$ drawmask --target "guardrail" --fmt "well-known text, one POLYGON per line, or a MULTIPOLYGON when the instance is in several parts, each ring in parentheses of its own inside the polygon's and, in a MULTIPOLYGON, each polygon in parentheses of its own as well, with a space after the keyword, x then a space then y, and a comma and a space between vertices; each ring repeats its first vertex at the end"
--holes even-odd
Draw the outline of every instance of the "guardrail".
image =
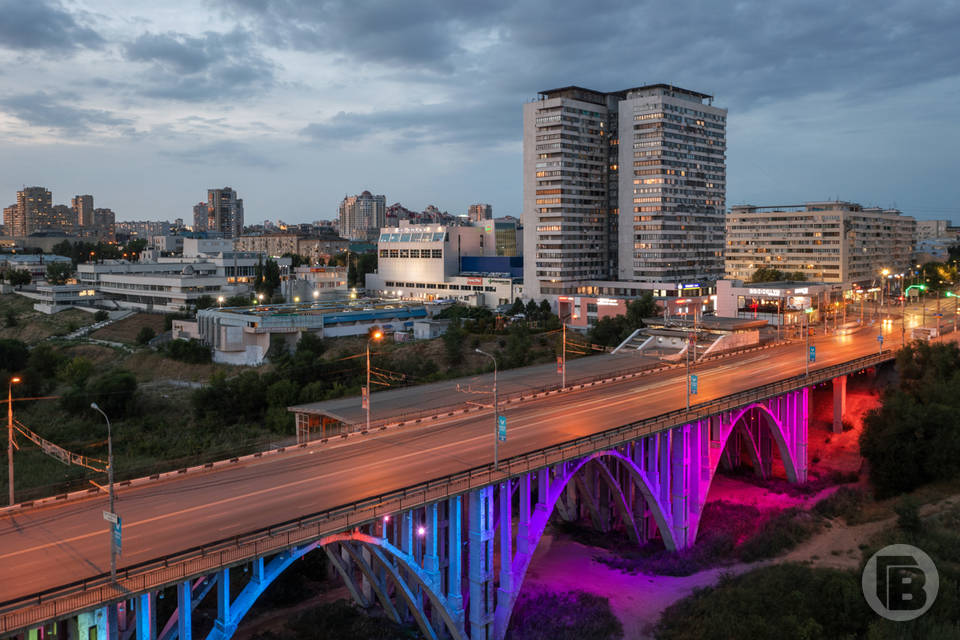
POLYGON ((109 574, 102 574, 46 591, 0 603, 0 634, 7 635, 97 606, 131 597, 135 594, 159 589, 267 554, 273 553, 366 523, 388 514, 433 503, 510 477, 537 470, 603 450, 695 420, 862 370, 893 359, 894 352, 888 350, 779 381, 698 404, 686 409, 677 410, 503 460, 497 471, 489 464, 292 520, 119 569, 116 586, 110 584, 109 574))

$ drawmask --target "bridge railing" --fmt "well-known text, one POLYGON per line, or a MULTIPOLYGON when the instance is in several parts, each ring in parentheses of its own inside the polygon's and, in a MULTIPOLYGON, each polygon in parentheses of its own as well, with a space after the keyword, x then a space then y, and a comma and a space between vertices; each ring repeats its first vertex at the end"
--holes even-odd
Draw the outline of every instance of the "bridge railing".
POLYGON ((435 502, 518 475, 575 459, 680 425, 862 370, 894 358, 893 351, 885 351, 826 367, 759 387, 641 420, 596 434, 571 440, 503 460, 496 471, 490 463, 461 472, 299 518, 118 569, 116 586, 111 584, 109 574, 102 574, 46 591, 0 603, 0 635, 6 635, 108 603, 129 598, 136 594, 163 588, 265 555, 271 554, 373 521, 383 516, 435 502))

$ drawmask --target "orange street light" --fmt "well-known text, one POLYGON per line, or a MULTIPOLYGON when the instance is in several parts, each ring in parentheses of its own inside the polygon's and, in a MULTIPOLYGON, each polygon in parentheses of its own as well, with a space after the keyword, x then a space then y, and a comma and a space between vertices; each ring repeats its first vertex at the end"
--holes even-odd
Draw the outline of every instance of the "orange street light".
POLYGON ((366 345, 366 396, 365 400, 366 410, 366 425, 367 431, 369 431, 370 425, 371 389, 370 370, 370 342, 374 340, 379 341, 383 336, 382 330, 376 329, 371 333, 366 345))
POLYGON ((14 505, 14 473, 13 450, 13 428, 12 395, 12 386, 22 381, 20 377, 13 377, 9 379, 8 390, 8 476, 9 498, 9 505, 14 505))

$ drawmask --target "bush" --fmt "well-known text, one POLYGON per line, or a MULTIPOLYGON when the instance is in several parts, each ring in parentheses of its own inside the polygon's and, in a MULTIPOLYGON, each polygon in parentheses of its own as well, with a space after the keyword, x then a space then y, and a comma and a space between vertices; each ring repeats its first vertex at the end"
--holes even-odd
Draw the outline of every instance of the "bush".
POLYGON ((89 359, 78 356, 62 363, 57 371, 57 378, 74 387, 83 388, 93 371, 93 364, 89 359))
POLYGON ((862 596, 859 573, 832 569, 813 568, 792 564, 782 564, 762 568, 736 577, 723 576, 716 586, 697 590, 690 596, 667 608, 655 628, 655 636, 661 640, 724 640, 731 638, 864 638, 871 621, 876 618, 862 596))
POLYGON ((510 640, 611 640, 623 637, 623 629, 620 622, 612 612, 608 598, 581 591, 555 592, 542 589, 528 589, 522 591, 517 599, 506 636, 510 640))
POLYGON ((109 313, 104 310, 99 310, 95 312, 94 317, 95 322, 101 322, 109 319, 109 313))
POLYGON ((774 557, 793 548, 798 544, 808 539, 820 528, 820 524, 814 516, 795 507, 786 510, 768 520, 758 532, 744 542, 740 548, 740 556, 743 561, 748 562, 774 557))
POLYGON ((133 412, 135 395, 137 390, 137 382, 134 374, 125 370, 119 369, 108 373, 95 380, 90 389, 90 396, 112 420, 120 420, 133 412))
POLYGON ((136 342, 141 345, 145 345, 157 335, 153 328, 146 326, 140 329, 136 337, 136 342))
POLYGON ((5 316, 5 323, 6 327, 11 328, 18 326, 19 322, 16 314, 13 309, 7 309, 5 316))
POLYGON ((193 364, 202 364, 211 362, 212 358, 212 352, 210 346, 192 338, 188 340, 178 339, 170 341, 166 346, 166 352, 167 356, 173 359, 193 364))
POLYGON ((18 372, 24 369, 27 365, 30 353, 25 343, 14 339, 0 339, 0 366, 9 371, 18 372))
POLYGON ((853 523, 862 509, 866 497, 863 491, 849 487, 839 487, 832 495, 817 502, 813 507, 813 512, 826 518, 834 518, 843 517, 848 524, 853 523))

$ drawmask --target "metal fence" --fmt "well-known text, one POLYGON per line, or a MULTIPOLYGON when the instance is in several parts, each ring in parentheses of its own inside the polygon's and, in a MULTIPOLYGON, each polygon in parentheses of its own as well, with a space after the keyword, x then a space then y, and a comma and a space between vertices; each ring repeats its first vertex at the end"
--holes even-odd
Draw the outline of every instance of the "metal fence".
POLYGON ((609 449, 654 433, 779 395, 814 385, 894 359, 894 351, 878 353, 702 403, 631 423, 609 430, 502 460, 497 471, 489 464, 373 497, 186 550, 117 570, 117 586, 110 584, 109 574, 103 574, 46 591, 0 603, 0 634, 7 635, 108 603, 131 598, 136 594, 159 589, 261 556, 274 553, 370 522, 384 515, 422 506, 470 491, 502 480, 609 449))

